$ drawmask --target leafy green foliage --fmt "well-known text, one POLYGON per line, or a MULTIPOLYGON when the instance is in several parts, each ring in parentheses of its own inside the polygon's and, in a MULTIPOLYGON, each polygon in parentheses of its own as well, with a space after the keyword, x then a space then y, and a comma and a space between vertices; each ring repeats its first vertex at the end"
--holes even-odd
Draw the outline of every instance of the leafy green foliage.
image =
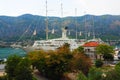
POLYGON ((104 70, 104 77, 103 75, 102 80, 119 80, 120 78, 120 63, 119 63, 115 65, 115 67, 109 70, 108 71, 104 70))
POLYGON ((95 61, 95 66, 98 68, 103 66, 103 64, 102 60, 99 59, 95 61))
POLYGON ((113 47, 105 44, 100 44, 100 45, 96 47, 96 51, 98 55, 99 54, 103 56, 104 60, 112 60, 113 58, 112 54, 114 53, 113 47))
POLYGON ((80 54, 80 51, 79 53, 71 52, 69 48, 69 44, 65 43, 67 44, 65 44, 55 51, 35 51, 28 54, 28 58, 31 60, 32 64, 36 64, 34 66, 38 69, 41 74, 53 80, 59 80, 64 76, 62 75, 66 72, 79 71, 81 70, 83 74, 84 73, 86 76, 88 73, 89 69, 91 66, 91 61, 89 57, 84 54, 80 54))
POLYGON ((103 73, 101 69, 99 68, 92 67, 89 72, 88 76, 89 80, 102 80, 102 75, 103 73))
POLYGON ((64 45, 58 48, 57 52, 58 54, 65 53, 70 53, 70 45, 67 43, 64 44, 64 45))
POLYGON ((96 52, 99 54, 103 54, 101 55, 113 53, 113 47, 110 46, 105 44, 100 44, 100 45, 96 47, 96 52))
POLYGON ((112 70, 107 72, 105 78, 104 76, 102 80, 119 80, 120 78, 120 77, 116 71, 117 70, 112 70))
POLYGON ((112 54, 104 54, 103 56, 104 60, 111 61, 113 61, 113 57, 114 58, 112 54))
POLYGON ((34 64, 35 67, 45 76, 52 79, 53 80, 60 80, 63 75, 64 72, 68 71, 69 68, 68 67, 69 64, 71 59, 72 59, 73 56, 72 55, 70 52, 69 46, 70 45, 66 44, 64 45, 57 50, 55 51, 46 51, 48 52, 42 51, 35 51, 28 54, 29 59, 31 60, 32 64, 34 64))
POLYGON ((13 80, 16 75, 15 72, 16 67, 21 60, 21 57, 14 55, 12 56, 10 56, 7 60, 5 68, 5 72, 7 73, 8 79, 9 80, 13 80))
POLYGON ((15 71, 16 77, 15 75, 15 80, 32 80, 33 79, 32 74, 32 72, 30 68, 30 63, 28 59, 27 58, 23 58, 25 59, 22 59, 16 67, 15 71))
POLYGON ((43 61, 46 55, 46 52, 42 50, 40 51, 35 51, 28 53, 28 57, 34 69, 36 67, 39 61, 43 62, 45 61, 43 61))
POLYGON ((7 76, 0 76, 0 80, 7 80, 7 76))
POLYGON ((77 77, 77 80, 88 80, 86 76, 81 72, 80 71, 77 77))
POLYGON ((119 76, 120 76, 120 61, 117 65, 116 63, 115 69, 119 76))
POLYGON ((89 71, 89 73, 87 77, 83 74, 82 73, 78 74, 78 77, 76 78, 80 78, 77 80, 119 80, 120 78, 120 63, 118 63, 115 67, 115 69, 114 69, 110 67, 108 67, 112 69, 106 70, 101 69, 103 68, 98 68, 92 67, 89 71))
POLYGON ((84 48, 81 46, 78 47, 78 48, 73 51, 73 53, 84 53, 84 48))
POLYGON ((92 62, 91 64, 91 59, 87 56, 85 54, 81 54, 77 53, 75 54, 74 55, 74 56, 71 62, 70 67, 71 65, 71 70, 74 71, 74 70, 79 71, 80 70, 81 71, 86 75, 87 75, 89 70, 92 65, 91 66, 92 62))
POLYGON ((10 56, 7 60, 6 64, 5 71, 7 75, 7 80, 33 80, 31 68, 30 70, 30 63, 28 59, 26 58, 22 59, 24 58, 14 55, 12 56, 10 56))

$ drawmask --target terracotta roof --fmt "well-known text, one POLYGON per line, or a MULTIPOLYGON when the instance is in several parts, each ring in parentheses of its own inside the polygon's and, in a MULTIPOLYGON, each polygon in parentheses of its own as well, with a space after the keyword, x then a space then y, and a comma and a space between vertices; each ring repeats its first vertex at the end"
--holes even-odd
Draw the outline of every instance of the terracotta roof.
POLYGON ((100 44, 98 42, 92 41, 93 42, 88 42, 83 45, 83 47, 96 47, 100 44))

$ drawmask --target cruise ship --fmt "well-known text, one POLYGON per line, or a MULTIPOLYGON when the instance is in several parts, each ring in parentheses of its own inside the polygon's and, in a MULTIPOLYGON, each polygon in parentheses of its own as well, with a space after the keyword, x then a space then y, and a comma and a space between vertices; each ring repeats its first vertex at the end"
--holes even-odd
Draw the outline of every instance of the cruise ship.
MULTIPOLYGON (((55 50, 62 46, 66 43, 68 43, 70 45, 70 49, 71 51, 77 48, 85 43, 85 40, 83 39, 80 40, 76 39, 69 39, 67 36, 67 30, 68 28, 67 27, 63 27, 62 30, 62 37, 60 38, 52 39, 48 39, 48 31, 49 33, 48 26, 48 22, 47 11, 48 13, 47 6, 47 0, 46 1, 46 31, 45 29, 46 33, 46 40, 36 40, 32 46, 28 46, 22 47, 26 52, 29 52, 35 50, 45 50, 46 51, 51 50, 55 50)), ((61 18, 63 14, 62 2, 61 5, 61 18)))
POLYGON ((71 51, 79 47, 80 46, 82 46, 85 42, 85 40, 83 39, 80 40, 76 39, 69 39, 67 36, 67 28, 62 28, 62 36, 63 37, 54 39, 42 40, 36 40, 32 46, 26 46, 22 48, 27 52, 33 51, 36 50, 45 50, 46 51, 51 50, 55 50, 62 46, 66 43, 68 43, 70 45, 70 49, 71 51))

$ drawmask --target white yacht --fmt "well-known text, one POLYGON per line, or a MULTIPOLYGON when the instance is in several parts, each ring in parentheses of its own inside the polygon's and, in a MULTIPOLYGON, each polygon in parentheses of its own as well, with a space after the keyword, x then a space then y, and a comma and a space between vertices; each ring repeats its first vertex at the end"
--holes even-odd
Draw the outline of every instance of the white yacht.
POLYGON ((55 50, 60 47, 64 45, 62 44, 68 43, 70 45, 70 49, 71 51, 77 48, 85 43, 85 40, 81 39, 82 40, 74 39, 70 39, 66 36, 67 30, 68 29, 64 28, 62 30, 62 36, 63 37, 54 39, 42 40, 36 40, 33 45, 34 46, 27 46, 22 48, 27 52, 29 52, 35 50, 42 50, 40 49, 45 50, 47 51, 48 50, 55 50))

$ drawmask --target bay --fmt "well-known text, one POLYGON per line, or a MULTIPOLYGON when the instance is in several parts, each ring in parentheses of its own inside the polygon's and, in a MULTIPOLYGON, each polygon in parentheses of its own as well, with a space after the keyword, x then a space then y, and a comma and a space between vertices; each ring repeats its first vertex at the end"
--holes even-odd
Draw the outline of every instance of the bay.
POLYGON ((19 48, 0 48, 0 59, 8 58, 9 56, 14 55, 25 56, 26 54, 27 53, 23 50, 19 48))

